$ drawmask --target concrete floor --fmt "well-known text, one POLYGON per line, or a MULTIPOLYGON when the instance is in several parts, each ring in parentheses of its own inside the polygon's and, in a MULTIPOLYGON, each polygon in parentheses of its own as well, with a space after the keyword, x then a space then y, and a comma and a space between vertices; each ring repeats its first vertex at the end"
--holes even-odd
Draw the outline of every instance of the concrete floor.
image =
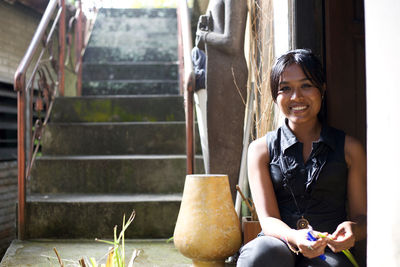
MULTIPOLYGON (((87 240, 34 240, 24 241, 14 240, 0 263, 0 267, 14 267, 33 266, 37 267, 50 266, 58 267, 59 265, 53 248, 55 247, 63 260, 66 267, 78 266, 78 259, 85 258, 94 257, 98 263, 104 263, 106 254, 110 245, 99 242, 87 240)), ((135 249, 141 249, 140 255, 136 258, 134 266, 165 266, 182 267, 191 265, 191 260, 180 254, 174 246, 172 241, 168 243, 164 240, 127 240, 125 246, 126 254, 129 258, 135 249)))

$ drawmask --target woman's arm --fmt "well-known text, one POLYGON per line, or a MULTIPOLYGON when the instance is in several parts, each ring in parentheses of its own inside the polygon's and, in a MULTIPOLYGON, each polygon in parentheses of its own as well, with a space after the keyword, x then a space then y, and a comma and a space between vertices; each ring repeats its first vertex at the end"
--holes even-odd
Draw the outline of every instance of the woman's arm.
POLYGON ((316 257, 323 254, 326 244, 326 239, 319 239, 314 242, 307 240, 307 230, 302 230, 298 231, 291 228, 281 220, 280 214, 276 197, 270 175, 269 170, 269 165, 270 159, 265 137, 252 141, 248 151, 248 174, 250 187, 257 212, 264 234, 276 237, 276 238, 285 239, 291 244, 297 246, 303 255, 310 258, 316 257))
POLYGON ((344 222, 338 226, 336 230, 330 237, 334 240, 329 242, 329 245, 334 252, 337 252, 352 247, 356 241, 366 239, 366 218, 367 210, 366 179, 366 156, 362 144, 356 139, 350 136, 346 136, 345 143, 345 156, 348 167, 348 187, 347 191, 349 210, 349 221, 344 222))

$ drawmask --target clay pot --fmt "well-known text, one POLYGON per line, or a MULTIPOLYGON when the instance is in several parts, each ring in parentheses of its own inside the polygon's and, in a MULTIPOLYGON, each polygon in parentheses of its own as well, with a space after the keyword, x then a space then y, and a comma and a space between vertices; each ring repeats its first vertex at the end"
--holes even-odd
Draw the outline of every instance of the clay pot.
POLYGON ((224 266, 224 262, 226 258, 236 253, 241 245, 241 234, 239 220, 234 208, 230 191, 228 175, 187 175, 185 183, 182 201, 174 233, 174 243, 176 248, 185 256, 193 260, 193 266, 224 266))

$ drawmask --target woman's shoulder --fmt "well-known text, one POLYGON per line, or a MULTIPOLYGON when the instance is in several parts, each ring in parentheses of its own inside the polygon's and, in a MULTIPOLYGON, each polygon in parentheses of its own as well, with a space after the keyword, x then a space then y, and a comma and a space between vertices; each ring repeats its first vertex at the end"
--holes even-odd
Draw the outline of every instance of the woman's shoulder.
POLYGON ((267 145, 266 139, 268 134, 256 139, 250 143, 248 150, 248 153, 249 157, 256 158, 264 158, 265 160, 265 157, 269 158, 268 146, 267 145))
POLYGON ((267 149, 267 143, 266 141, 267 135, 265 135, 252 141, 249 146, 249 150, 256 151, 263 150, 267 149))
POLYGON ((269 159, 271 155, 270 156, 271 152, 275 151, 276 149, 275 147, 280 144, 280 139, 281 133, 280 135, 281 128, 278 128, 278 129, 271 131, 268 132, 263 136, 252 141, 249 147, 249 156, 251 153, 251 155, 269 159))
POLYGON ((346 134, 343 130, 333 127, 329 125, 325 125, 322 127, 326 128, 326 129, 329 134, 330 135, 337 138, 338 137, 340 137, 344 139, 346 135, 346 134))
POLYGON ((345 143, 344 147, 345 153, 346 163, 347 161, 348 166, 351 166, 353 161, 364 160, 365 158, 365 152, 364 147, 360 141, 356 138, 350 135, 346 135, 345 138, 345 143))
POLYGON ((331 126, 327 126, 328 131, 330 136, 342 139, 344 143, 344 148, 346 153, 346 151, 350 152, 354 150, 362 150, 364 149, 362 143, 356 138, 348 134, 344 131, 331 126))

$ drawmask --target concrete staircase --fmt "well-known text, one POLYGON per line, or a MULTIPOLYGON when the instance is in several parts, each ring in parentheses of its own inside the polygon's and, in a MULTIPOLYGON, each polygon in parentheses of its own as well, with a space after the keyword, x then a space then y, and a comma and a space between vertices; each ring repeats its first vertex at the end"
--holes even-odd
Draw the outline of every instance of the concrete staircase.
MULTIPOLYGON (((126 233, 126 238, 168 238, 172 236, 179 209, 186 171, 184 110, 182 96, 178 95, 176 9, 131 10, 113 9, 102 9, 99 13, 84 59, 83 70, 83 97, 60 97, 56 100, 50 123, 46 129, 42 141, 42 155, 36 161, 29 184, 30 193, 27 199, 26 230, 27 238, 112 238, 114 225, 121 224, 123 214, 129 215, 134 208, 137 214, 133 224, 126 233)), ((198 157, 196 166, 201 166, 203 162, 198 157)), ((202 172, 202 167, 197 172, 202 172)))
POLYGON ((83 95, 105 95, 140 94, 178 94, 177 49, 177 30, 176 9, 104 9, 99 12, 93 31, 88 49, 86 49, 83 77, 83 95))

